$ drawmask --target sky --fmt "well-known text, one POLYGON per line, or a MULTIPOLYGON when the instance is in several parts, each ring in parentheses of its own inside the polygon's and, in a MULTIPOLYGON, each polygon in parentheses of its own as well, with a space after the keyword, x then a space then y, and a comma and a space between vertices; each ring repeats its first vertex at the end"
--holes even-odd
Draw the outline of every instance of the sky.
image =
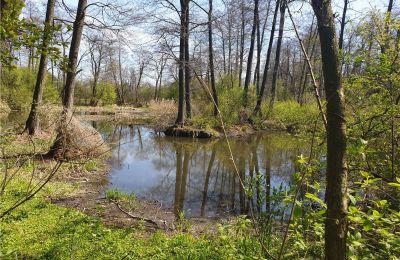
MULTIPOLYGON (((135 62, 133 57, 139 48, 148 49, 153 47, 149 47, 155 43, 154 37, 151 33, 151 30, 145 29, 149 26, 145 24, 143 25, 131 26, 129 29, 129 35, 125 37, 128 38, 127 43, 129 43, 128 49, 131 53, 130 58, 126 58, 126 62, 130 63, 135 62)), ((351 22, 357 23, 357 17, 363 15, 367 10, 378 9, 383 11, 386 10, 389 0, 350 0, 350 2, 347 16, 351 18, 351 22)), ((301 29, 303 25, 308 27, 308 23, 304 23, 304 18, 303 17, 305 13, 311 12, 311 7, 309 4, 299 0, 300 1, 294 1, 290 6, 296 23, 299 29, 301 29)), ((339 16, 340 18, 343 6, 343 0, 332 0, 333 11, 339 16)), ((44 17, 47 0, 28 0, 35 4, 40 10, 40 12, 44 17)), ((142 0, 114 0, 117 3, 123 3, 128 2, 139 5, 142 3, 147 3, 142 0)), ((70 8, 75 9, 77 5, 78 0, 63 0, 70 8)), ((208 9, 207 0, 195 0, 202 5, 205 3, 204 8, 208 9)), ((399 10, 398 3, 400 0, 394 0, 394 10, 399 10)), ((89 0, 88 3, 99 2, 103 2, 101 0, 89 0)), ((291 34, 291 25, 287 25, 289 30, 286 34, 291 34)), ((218 9, 218 3, 222 0, 214 0, 218 9)), ((174 14, 163 14, 169 17, 176 15, 174 14)), ((179 5, 179 0, 172 0, 170 1, 175 2, 179 5)), ((106 2, 113 2, 113 0, 102 0, 106 2)), ((145 7, 153 8, 150 4, 145 7)), ((80 74, 83 75, 87 74, 87 71, 80 74)), ((267 0, 262 0, 261 3, 265 3, 267 0)), ((153 0, 147 0, 149 4, 153 0)), ((66 19, 72 20, 72 18, 68 18, 62 17, 66 19)), ((82 50, 86 47, 82 46, 82 50)), ((151 77, 149 79, 151 82, 151 77)))

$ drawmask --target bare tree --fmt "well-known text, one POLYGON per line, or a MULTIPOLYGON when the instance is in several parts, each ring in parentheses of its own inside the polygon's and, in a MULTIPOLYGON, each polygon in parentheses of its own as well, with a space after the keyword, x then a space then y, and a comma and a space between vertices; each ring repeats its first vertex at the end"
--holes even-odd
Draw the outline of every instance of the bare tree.
POLYGON ((244 105, 246 108, 248 101, 248 90, 250 83, 252 66, 253 64, 253 57, 255 42, 257 24, 259 20, 259 12, 258 8, 259 2, 258 0, 254 0, 254 15, 251 36, 250 48, 248 56, 246 74, 244 88, 244 105))
POLYGON ((185 71, 184 73, 185 75, 184 79, 185 85, 185 97, 186 111, 186 115, 188 119, 191 119, 192 115, 191 101, 190 84, 191 78, 190 73, 191 69, 190 66, 189 45, 189 4, 190 0, 181 0, 181 3, 183 3, 182 7, 185 11, 184 12, 184 62, 185 71))
POLYGON ((92 97, 90 103, 92 106, 96 106, 98 102, 97 95, 97 89, 98 81, 100 76, 101 68, 103 62, 106 56, 104 43, 102 39, 97 35, 96 35, 92 38, 88 38, 89 51, 90 57, 91 69, 91 73, 93 78, 92 87, 92 97))
POLYGON ((276 49, 275 62, 274 66, 272 82, 271 91, 271 96, 269 108, 269 111, 272 112, 276 94, 276 88, 277 82, 278 70, 280 62, 281 47, 283 38, 283 32, 285 19, 286 1, 287 0, 282 0, 280 4, 280 14, 279 31, 277 45, 276 49))
POLYGON ((209 0, 208 22, 208 34, 209 54, 209 66, 210 72, 211 86, 212 94, 214 101, 214 116, 218 116, 218 97, 216 87, 215 77, 214 60, 213 39, 212 34, 213 36, 212 25, 212 16, 213 4, 213 0, 209 0))
POLYGON ((253 116, 259 114, 261 110, 261 106, 266 86, 266 84, 269 68, 270 59, 271 55, 274 36, 276 24, 277 16, 279 10, 280 0, 276 0, 275 7, 274 15, 273 18, 271 31, 270 35, 268 48, 267 52, 267 56, 265 64, 263 78, 261 86, 260 91, 257 96, 257 102, 255 108, 253 112, 253 116))

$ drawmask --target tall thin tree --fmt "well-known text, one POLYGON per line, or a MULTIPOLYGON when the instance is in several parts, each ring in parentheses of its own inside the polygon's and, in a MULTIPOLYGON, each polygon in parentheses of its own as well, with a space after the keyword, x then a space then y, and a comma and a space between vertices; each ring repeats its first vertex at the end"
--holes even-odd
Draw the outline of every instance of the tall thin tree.
POLYGON ((188 119, 191 119, 192 115, 191 102, 190 83, 191 79, 190 73, 191 69, 190 66, 189 45, 189 4, 190 0, 184 0, 185 4, 184 3, 185 13, 184 22, 185 32, 184 36, 185 36, 184 40, 185 50, 184 54, 185 76, 185 95, 186 111, 186 115, 188 119))
POLYGON ((251 35, 251 39, 249 52, 248 56, 246 73, 244 87, 244 105, 246 108, 248 101, 248 90, 250 83, 252 66, 253 64, 253 57, 255 42, 257 26, 259 19, 258 14, 259 16, 259 9, 258 11, 259 2, 258 0, 254 0, 254 9, 253 22, 251 35))
POLYGON ((260 91, 257 96, 257 100, 255 108, 253 112, 253 116, 260 114, 262 102, 266 86, 267 78, 269 69, 269 65, 271 56, 273 42, 276 24, 278 11, 279 11, 280 0, 276 0, 274 14, 273 18, 271 31, 270 35, 268 48, 267 52, 267 56, 265 64, 263 77, 261 86, 260 91))
POLYGON ((35 87, 33 97, 30 113, 26 122, 25 126, 25 130, 31 135, 33 135, 40 131, 39 116, 38 117, 39 108, 42 102, 44 88, 47 70, 48 56, 48 48, 51 42, 52 34, 53 23, 55 4, 55 0, 48 0, 47 6, 46 15, 44 26, 43 36, 39 66, 35 87))
POLYGON ((272 112, 275 100, 276 95, 276 91, 278 72, 280 61, 281 49, 283 38, 283 34, 285 18, 286 2, 286 0, 282 0, 280 4, 280 15, 279 30, 277 44, 276 49, 275 62, 273 71, 273 75, 271 89, 271 96, 269 108, 269 112, 272 112))
POLYGON ((325 193, 327 204, 327 211, 325 221, 325 259, 346 259, 347 220, 347 175, 346 152, 346 126, 344 97, 341 74, 341 67, 339 59, 339 52, 336 34, 334 17, 331 4, 331 0, 312 0, 312 6, 317 19, 321 50, 323 73, 327 104, 327 169, 326 176, 327 184, 325 193))
POLYGON ((183 125, 184 121, 184 112, 185 94, 184 75, 185 69, 184 71, 185 65, 184 66, 185 58, 185 21, 186 13, 185 15, 186 10, 185 5, 186 0, 180 0, 181 9, 180 12, 180 38, 179 51, 178 74, 178 110, 176 122, 177 125, 183 125))
POLYGON ((208 22, 208 33, 209 61, 210 77, 211 85, 212 95, 214 102, 214 116, 218 116, 218 97, 217 93, 215 77, 214 58, 213 41, 212 18, 213 4, 213 0, 209 0, 208 22))

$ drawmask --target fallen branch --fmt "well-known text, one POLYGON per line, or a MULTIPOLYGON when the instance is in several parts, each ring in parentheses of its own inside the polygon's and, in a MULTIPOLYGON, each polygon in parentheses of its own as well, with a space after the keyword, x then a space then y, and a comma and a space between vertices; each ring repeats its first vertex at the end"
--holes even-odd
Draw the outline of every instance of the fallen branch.
POLYGON ((113 200, 114 204, 118 207, 119 210, 124 213, 128 216, 134 219, 141 220, 154 225, 157 227, 155 228, 161 229, 158 224, 158 223, 153 220, 146 218, 133 215, 129 212, 124 210, 121 206, 117 201, 113 200))

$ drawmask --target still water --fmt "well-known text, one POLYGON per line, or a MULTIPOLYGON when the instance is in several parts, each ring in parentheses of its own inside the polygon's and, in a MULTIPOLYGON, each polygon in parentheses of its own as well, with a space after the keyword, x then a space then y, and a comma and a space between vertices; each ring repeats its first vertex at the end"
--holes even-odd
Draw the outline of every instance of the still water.
POLYGON ((274 189, 285 189, 289 184, 295 171, 295 161, 298 155, 305 152, 304 143, 292 136, 285 134, 260 133, 243 139, 231 139, 230 142, 234 160, 238 170, 238 174, 235 170, 226 142, 222 140, 203 140, 199 139, 167 137, 153 129, 142 126, 132 125, 115 125, 94 122, 91 124, 102 133, 105 139, 112 144, 111 171, 109 177, 109 188, 116 188, 126 192, 136 194, 139 198, 159 203, 165 209, 177 212, 184 212, 186 217, 220 217, 228 215, 244 213, 250 210, 264 210, 268 207, 271 194, 274 189), (241 183, 241 179, 249 188, 244 189, 241 183))

